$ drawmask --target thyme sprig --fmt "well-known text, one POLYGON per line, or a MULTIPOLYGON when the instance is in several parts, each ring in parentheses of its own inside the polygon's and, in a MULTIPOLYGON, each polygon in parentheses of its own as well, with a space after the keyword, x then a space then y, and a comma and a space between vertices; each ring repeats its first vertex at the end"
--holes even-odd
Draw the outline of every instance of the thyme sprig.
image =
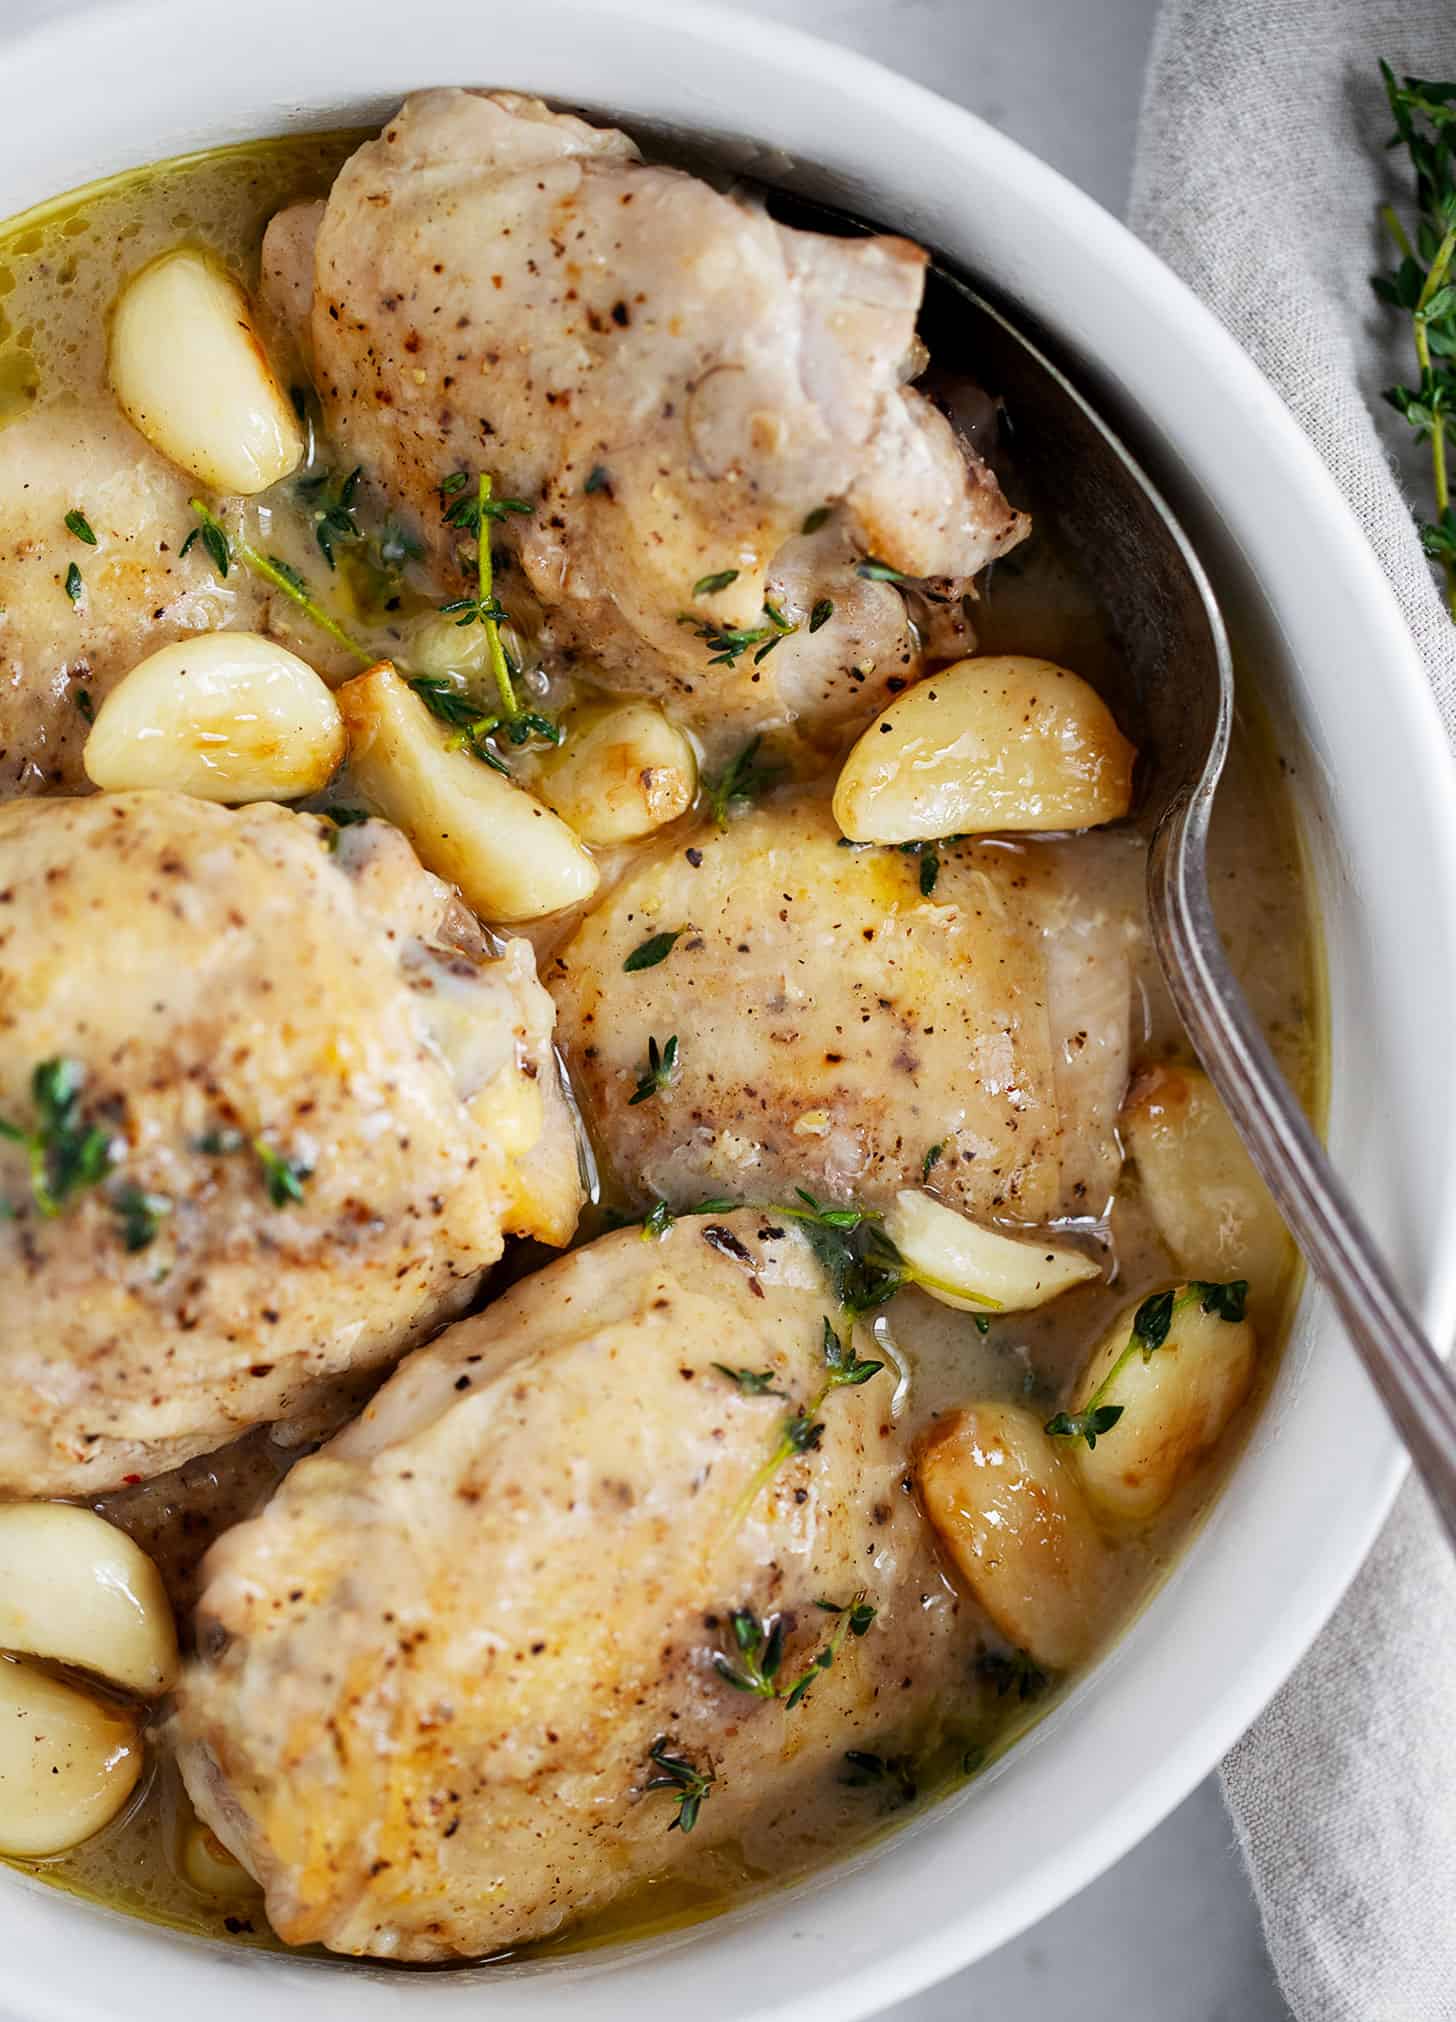
POLYGON ((336 481, 333 473, 325 471, 299 480, 295 488, 300 498, 308 505, 317 545, 331 572, 336 570, 335 548, 339 543, 352 544, 362 542, 363 535, 357 519, 356 495, 363 468, 356 465, 341 481, 336 481))
MULTIPOLYGON (((822 1324, 823 1380, 807 1404, 792 1410, 781 1422, 769 1454, 750 1479, 733 1511, 733 1523, 741 1522, 761 1492, 791 1457, 818 1449, 826 1423, 818 1415, 833 1392, 842 1387, 860 1387, 885 1367, 881 1361, 860 1358, 853 1345, 854 1314, 847 1309, 839 1327, 826 1315, 822 1324)), ((738 1372, 725 1371, 743 1386, 738 1372)))
POLYGON ((1452 506, 1447 447, 1456 414, 1456 290, 1450 280, 1456 252, 1456 83, 1397 76, 1383 59, 1380 68, 1395 127, 1389 146, 1404 145, 1416 175, 1414 237, 1405 230, 1392 204, 1382 207, 1381 217, 1401 257, 1395 269, 1372 277, 1372 287, 1383 302, 1409 313, 1419 377, 1416 386, 1395 385, 1383 395, 1412 428, 1417 440, 1431 443, 1435 520, 1417 522, 1425 551, 1442 569, 1447 609, 1456 620, 1456 510, 1452 506))
POLYGON ((634 1093, 628 1100, 630 1106, 636 1106, 650 1099, 669 1087, 675 1078, 678 1070, 679 1040, 674 1034, 660 1048, 656 1036, 649 1036, 646 1068, 639 1078, 634 1093))
POLYGON ((679 1829, 686 1835, 694 1829, 703 1803, 710 1793, 716 1779, 710 1770, 701 1770, 686 1756, 668 1752, 677 1745, 665 1734, 658 1737, 649 1750, 649 1759, 659 1772, 648 1779, 644 1787, 647 1792, 667 1790, 675 1794, 676 1812, 667 1829, 679 1829))
POLYGON ((777 1388, 778 1372, 771 1369, 756 1370, 745 1367, 737 1368, 715 1361, 710 1366, 724 1376, 746 1395, 765 1395, 787 1399, 787 1393, 777 1388))
MULTIPOLYGON (((675 1218, 667 1200, 658 1199, 643 1220, 641 1231, 642 1241, 659 1240, 667 1235, 673 1226, 675 1218)), ((732 1212, 738 1204, 726 1198, 707 1198, 688 1208, 680 1210, 681 1214, 692 1217, 732 1212)))
POLYGON ((230 536, 202 499, 194 498, 189 502, 200 523, 182 547, 183 556, 199 535, 220 576, 226 578, 234 556, 253 573, 289 598, 315 626, 331 637, 364 666, 374 665, 379 656, 354 637, 313 597, 302 574, 277 556, 266 555, 240 535, 230 536))
POLYGON ((820 1609, 839 1618, 836 1626, 828 1641, 811 1661, 806 1671, 791 1685, 783 1696, 786 1710, 791 1710, 801 1702, 820 1675, 831 1668, 847 1635, 860 1639, 867 1633, 877 1614, 876 1606, 868 1602, 866 1591, 862 1589, 856 1592, 849 1603, 837 1604, 821 1599, 814 1604, 820 1609))
MULTIPOLYGON (((709 665, 735 666, 743 653, 753 649, 753 663, 758 665, 786 638, 798 632, 798 625, 788 620, 779 608, 766 599, 762 607, 765 622, 755 627, 726 627, 691 613, 680 613, 678 623, 688 625, 710 650, 709 665)), ((721 588, 727 585, 720 577, 702 579, 702 583, 715 583, 721 588)), ((736 572, 723 572, 729 581, 736 577, 736 572)), ((695 587, 694 594, 706 593, 695 587)))
POLYGON ((1194 1305, 1230 1324, 1239 1324, 1245 1317, 1248 1283, 1243 1279, 1225 1282, 1191 1281, 1180 1291, 1174 1287, 1150 1295, 1136 1308, 1128 1342, 1082 1410, 1075 1413, 1060 1411, 1045 1423, 1043 1430, 1050 1436, 1085 1440, 1089 1449, 1095 1448, 1098 1438, 1108 1434, 1124 1414, 1125 1407, 1105 1404, 1105 1396, 1134 1356, 1141 1355, 1145 1363, 1167 1342, 1176 1316, 1194 1305))
POLYGON ((279 1209, 300 1203, 305 1199, 304 1184, 312 1175, 313 1168, 303 1160, 289 1158, 272 1147, 260 1136, 249 1137, 242 1131, 230 1126, 207 1131, 195 1141, 195 1150, 207 1156, 228 1156, 250 1148, 257 1163, 270 1203, 279 1209))
MULTIPOLYGON (((516 697, 512 671, 499 632, 499 622, 507 615, 495 597, 489 527, 512 514, 531 515, 532 507, 520 499, 494 499, 491 474, 483 471, 478 477, 475 496, 446 505, 445 524, 475 532, 476 540, 477 595, 442 605, 442 614, 455 613, 461 627, 480 622, 486 634, 488 663, 499 694, 501 715, 508 724, 522 715, 522 706, 516 697)), ((441 485, 442 502, 447 502, 452 492, 468 486, 468 474, 458 471, 441 485)))
POLYGON ((1084 1439, 1089 1450, 1095 1449, 1098 1439, 1112 1428, 1123 1415, 1125 1407, 1118 1405, 1103 1405, 1077 1413, 1059 1412, 1045 1424, 1044 1430, 1049 1436, 1084 1439))
POLYGON ((96 1123, 85 1120, 80 1096, 86 1079, 85 1065, 71 1057, 54 1057, 38 1064, 32 1072, 30 1090, 36 1120, 29 1129, 0 1117, 0 1137, 21 1145, 27 1155, 31 1193, 37 1209, 47 1218, 58 1217, 74 1193, 102 1182, 115 1164, 111 1133, 96 1123))
POLYGON ((716 824, 721 829, 728 828, 731 811, 755 798, 782 777, 786 767, 760 763, 758 756, 763 738, 756 734, 735 756, 716 779, 704 781, 706 798, 716 824))
POLYGON ((831 1669, 847 1635, 862 1639, 876 1618, 877 1608, 868 1601, 866 1590, 861 1589, 844 1605, 821 1599, 814 1604, 822 1611, 838 1618, 835 1629, 801 1675, 789 1682, 779 1680, 784 1653, 785 1621, 781 1614, 766 1620, 747 1608, 735 1609, 729 1618, 734 1642, 732 1653, 714 1652, 712 1661, 715 1670, 733 1689, 765 1699, 780 1699, 786 1711, 797 1707, 820 1676, 831 1669))
POLYGON ((844 1316, 856 1318, 881 1306, 907 1286, 914 1285, 974 1302, 990 1311, 1001 1311, 1001 1302, 969 1286, 951 1283, 911 1265, 884 1230, 878 1212, 850 1207, 838 1207, 821 1202, 805 1189, 797 1188, 798 1206, 778 1204, 772 1212, 798 1220, 835 1292, 844 1316))

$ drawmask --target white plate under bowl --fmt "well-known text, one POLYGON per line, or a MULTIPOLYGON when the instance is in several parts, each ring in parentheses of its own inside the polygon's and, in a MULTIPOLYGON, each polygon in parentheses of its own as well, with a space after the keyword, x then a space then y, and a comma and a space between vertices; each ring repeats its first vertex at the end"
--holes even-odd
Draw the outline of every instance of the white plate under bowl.
MULTIPOLYGON (((242 137, 381 119, 409 87, 450 82, 507 85, 728 142, 746 168, 817 191, 939 248, 1025 303, 1126 411, 1215 568, 1223 596, 1260 649, 1259 680, 1303 743, 1304 812, 1327 933, 1333 1044, 1329 1138, 1338 1164, 1437 1339, 1448 1339, 1456 1309, 1451 1003, 1456 1002, 1456 800, 1444 738, 1415 653, 1372 554, 1316 455, 1268 386, 1197 301, 1105 212, 979 120, 856 56, 783 28, 683 0, 406 0, 128 0, 0 45, 0 217, 119 168, 242 137)), ((696 2022, 850 2022, 967 1964, 1061 1902, 1155 1825, 1222 1756, 1299 1659, 1354 1573, 1390 1503, 1403 1467, 1398 1446, 1319 1298, 1306 1296, 1270 1403, 1219 1507, 1171 1579, 1111 1655, 995 1770, 891 1839, 804 1886, 672 1940, 540 1966, 410 1975, 224 1950, 95 1910, 9 1874, 0 1876, 0 2000, 31 2022, 146 2022, 192 2014, 215 2022, 536 2021, 569 2008, 575 2022, 637 2022, 642 2015, 687 2014, 696 2022)))

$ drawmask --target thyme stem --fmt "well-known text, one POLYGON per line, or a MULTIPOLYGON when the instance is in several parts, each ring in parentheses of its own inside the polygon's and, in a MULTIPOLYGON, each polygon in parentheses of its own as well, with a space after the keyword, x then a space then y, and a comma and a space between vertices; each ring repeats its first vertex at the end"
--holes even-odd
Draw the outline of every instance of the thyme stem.
MULTIPOLYGON (((1445 282, 1456 247, 1456 225, 1445 232, 1425 280, 1413 316, 1415 348, 1423 385, 1427 383, 1432 370, 1427 323, 1427 306, 1445 282)), ((1438 415, 1431 433, 1434 488, 1437 524, 1443 519, 1449 504, 1449 493, 1444 415, 1438 415)), ((1451 615, 1456 620, 1456 559, 1448 550, 1442 557, 1446 604, 1451 615)))
MULTIPOLYGON (((493 605, 493 567, 489 537, 492 478, 488 472, 481 472, 478 482, 479 520, 477 542, 478 599, 482 613, 488 613, 493 605)), ((521 712, 495 616, 485 615, 483 619, 490 667, 500 698, 503 716, 508 721, 515 720, 521 712)))
POLYGON ((251 571, 287 596, 320 629, 351 653, 365 666, 374 665, 379 657, 351 635, 323 608, 293 576, 239 535, 230 537, 215 516, 200 498, 188 501, 202 525, 224 540, 251 571))

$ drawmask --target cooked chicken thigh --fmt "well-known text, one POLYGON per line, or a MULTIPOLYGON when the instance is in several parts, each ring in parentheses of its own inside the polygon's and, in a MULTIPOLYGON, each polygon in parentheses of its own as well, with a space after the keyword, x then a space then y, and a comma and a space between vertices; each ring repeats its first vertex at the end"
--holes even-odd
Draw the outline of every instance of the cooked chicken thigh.
POLYGON ((197 522, 188 505, 189 479, 161 457, 107 404, 47 407, 0 430, 0 496, 6 503, 0 526, 0 798, 90 787, 80 762, 90 718, 113 684, 141 658, 171 640, 209 629, 255 626, 261 602, 255 584, 236 571, 221 583, 199 544, 184 558, 180 551, 197 522), (66 531, 65 515, 80 510, 97 540, 94 547, 66 531), (74 600, 66 590, 70 564, 79 571, 74 600))
POLYGON ((972 1661, 985 1620, 946 1583, 907 1485, 912 1433, 892 1410, 889 1374, 824 1392, 824 1321, 834 1302, 810 1244, 797 1227, 750 1213, 682 1221, 656 1243, 622 1230, 552 1266, 411 1358, 345 1433, 292 1471, 261 1516, 221 1537, 205 1562, 197 1659, 186 1668, 172 1731, 193 1803, 265 1887, 269 1921, 287 1941, 418 1961, 468 1955, 542 1936, 690 1859, 699 1873, 727 1841, 780 1863, 874 1813, 875 1797, 844 1787, 844 1750, 898 1751, 933 1740, 939 1717, 974 1719, 972 1661), (736 1689, 715 1661, 746 1666, 729 1617, 744 1608, 783 1634, 778 1696, 736 1689), (817 1398, 821 1433, 797 1452, 780 1448, 785 1423, 817 1398), (664 1759, 707 1781, 692 1812, 664 1759), (841 1613, 859 1597, 877 1613, 858 1635, 841 1613), (758 1391, 732 1380, 735 1368, 765 1373, 758 1391), (796 1705, 786 1693, 806 1671, 814 1681, 796 1705), (831 1666, 809 1671, 837 1631, 831 1666))
POLYGON ((1033 1223, 1103 1211, 1120 1161, 1114 1122, 1126 1083, 1130 984, 1125 916, 1076 901, 1076 886, 1054 850, 971 843, 941 845, 937 879, 926 897, 917 856, 844 845, 824 799, 777 799, 721 829, 704 829, 636 867, 608 895, 544 971, 557 1002, 561 1039, 595 1136, 618 1186, 640 1207, 657 1195, 680 1208, 709 1195, 792 1200, 794 1186, 878 1206, 926 1173, 947 1203, 973 1216, 1033 1223), (677 1036, 675 1072, 657 1093, 635 1100, 653 1038, 660 1049, 677 1036), (644 971, 624 967, 634 950, 659 933, 679 934, 666 958, 644 971))
POLYGON ((377 821, 345 830, 265 804, 234 813, 177 795, 132 794, 14 804, 0 810, 0 1316, 0 1493, 85 1493, 155 1473, 304 1404, 322 1378, 387 1360, 465 1304, 509 1228, 567 1241, 580 1200, 575 1143, 551 1054, 552 1011, 523 941, 493 960, 445 887, 420 868, 400 833, 377 821))
MULTIPOLYGON (((902 677, 911 646, 902 598, 887 581, 865 585, 853 565, 870 552, 905 574, 962 582, 1026 532, 989 472, 936 409, 901 383, 913 366, 926 255, 901 238, 834 239, 788 229, 681 172, 643 164, 630 140, 515 95, 439 90, 419 94, 343 167, 317 230, 310 341, 327 421, 347 463, 359 463, 417 515, 441 571, 470 570, 468 538, 442 518, 441 483, 491 472, 497 497, 517 496, 533 508, 493 530, 518 556, 555 648, 583 655, 611 682, 671 697, 702 722, 864 719, 902 677), (717 628, 757 634, 728 664, 715 664, 717 628), (822 541, 806 556, 797 539, 829 512, 822 541)), ((287 319, 314 214, 302 206, 275 219, 263 252, 275 314, 287 319)))

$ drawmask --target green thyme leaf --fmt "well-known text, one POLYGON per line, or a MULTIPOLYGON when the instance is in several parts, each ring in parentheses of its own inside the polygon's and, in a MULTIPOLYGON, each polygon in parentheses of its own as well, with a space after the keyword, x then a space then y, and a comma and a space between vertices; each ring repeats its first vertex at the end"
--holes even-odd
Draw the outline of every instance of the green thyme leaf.
POLYGON ((1065 1437, 1084 1440, 1089 1450, 1095 1448, 1098 1438, 1110 1430, 1122 1416, 1125 1408, 1120 1405, 1103 1405, 1077 1413, 1059 1412, 1044 1425, 1044 1432, 1051 1437, 1065 1437))
POLYGON ((1007 1653, 986 1653, 980 1659, 976 1669, 994 1685, 998 1698, 1013 1692, 1023 1702, 1034 1699, 1046 1690, 1049 1682, 1047 1673, 1023 1650, 1018 1649, 1007 1653))
POLYGON ((785 768, 781 766, 760 764, 757 757, 762 744, 762 736, 756 735, 730 762, 718 779, 705 781, 705 792, 718 827, 727 828, 731 811, 756 797, 783 776, 785 768))
POLYGON ((856 574, 865 579, 898 583, 903 583, 913 580, 877 557, 870 556, 862 559, 856 566, 856 574))
POLYGON ((83 593, 83 580, 79 569, 74 561, 68 565, 64 582, 65 593, 74 606, 78 603, 83 593))
POLYGON ((801 533, 806 536, 814 534, 826 523, 831 514, 832 508, 826 504, 814 509, 805 516, 801 526, 801 533))
POLYGON ((885 1366, 882 1362, 861 1360, 854 1351, 850 1339, 841 1336, 826 1315, 823 1324, 823 1354, 828 1372, 827 1387, 858 1386, 869 1380, 885 1366))
POLYGON ((340 543, 359 543, 364 538, 358 523, 355 499, 362 472, 357 465, 341 482, 336 483, 332 475, 327 474, 301 481, 296 489, 311 501, 311 515, 316 542, 331 572, 336 569, 335 548, 340 543))
POLYGON ((944 1140, 931 1145, 923 1157, 921 1170, 922 1182, 928 1181, 932 1172, 943 1156, 944 1150, 944 1140))
POLYGON ((829 1228, 849 1230, 859 1227, 862 1223, 879 1218, 870 1211, 849 1207, 837 1207, 819 1200, 807 1189, 796 1186, 795 1193, 802 1205, 798 1207, 786 1207, 779 1211, 801 1220, 811 1220, 829 1228))
POLYGON ((162 1217, 171 1212, 172 1204, 167 1196, 146 1191, 133 1182, 127 1182, 111 1197, 110 1206, 118 1218, 123 1245, 128 1252, 137 1252, 149 1246, 158 1234, 162 1217))
POLYGON ((734 1368, 719 1362, 715 1362, 710 1365, 746 1394, 782 1397, 786 1394, 775 1387, 778 1379, 775 1371, 767 1369, 734 1368))
POLYGON ((311 1168, 306 1164, 288 1159, 271 1147, 262 1138, 254 1137, 253 1149, 262 1171, 266 1191, 271 1204, 278 1209, 302 1202, 305 1198, 304 1183, 311 1175, 311 1168))
POLYGON ((826 597, 817 600, 812 609, 808 627, 810 634, 816 633, 832 618, 835 606, 832 600, 826 597))
POLYGON ((82 1062, 60 1055, 38 1064, 31 1075, 31 1098, 36 1120, 31 1129, 0 1118, 0 1136, 23 1147, 27 1154, 32 1198, 43 1216, 55 1219, 74 1194, 103 1180, 114 1165, 111 1134, 82 1114, 81 1094, 87 1074, 82 1062))
POLYGON ((64 515, 64 525, 72 535, 87 545, 93 547, 97 547, 97 537, 84 513, 79 509, 71 509, 64 515))
POLYGON ((691 593, 694 599, 718 594, 739 579, 740 571, 734 567, 700 577, 694 584, 691 593))
POLYGON ((584 493, 588 495, 605 491, 609 492, 611 488, 611 480, 607 467, 597 463, 592 469, 587 478, 583 487, 584 493))
POLYGON ((679 1045, 677 1035, 672 1035, 661 1049, 655 1037, 649 1036, 647 1066, 637 1083, 635 1092, 629 1099, 629 1106, 635 1106, 649 1099, 670 1086, 677 1073, 679 1045))
POLYGON ((666 1201, 658 1200, 643 1221, 641 1231, 643 1240, 659 1240, 666 1236, 673 1225, 674 1219, 666 1201))
POLYGON ((1243 1279, 1224 1283, 1190 1281, 1189 1290, 1199 1302, 1204 1313, 1215 1315, 1226 1322, 1239 1323, 1245 1319, 1248 1288, 1248 1282, 1243 1279))
POLYGON ((1175 1293, 1172 1289, 1151 1295, 1143 1301, 1135 1313, 1132 1330, 1133 1343, 1141 1348, 1146 1359, 1166 1342, 1174 1313, 1175 1293))
POLYGON ((649 1759, 658 1771, 644 1786, 646 1791, 668 1790, 675 1795, 677 1810, 667 1830, 679 1829, 686 1835, 694 1829, 703 1803, 710 1793, 715 1780, 711 1772, 699 1770, 686 1756, 669 1753, 676 1744, 665 1734, 658 1737, 649 1750, 649 1759))
POLYGON ((653 968, 664 961, 685 929, 658 932, 643 942, 630 953, 623 963, 624 973, 636 973, 653 968))

